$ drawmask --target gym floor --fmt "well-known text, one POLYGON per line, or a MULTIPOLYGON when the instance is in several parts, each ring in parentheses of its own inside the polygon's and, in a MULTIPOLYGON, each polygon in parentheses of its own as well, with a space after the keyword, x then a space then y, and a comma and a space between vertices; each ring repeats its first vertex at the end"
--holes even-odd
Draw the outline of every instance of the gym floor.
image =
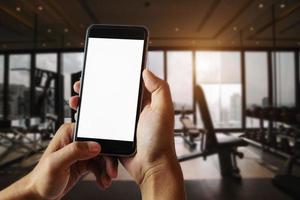
MULTIPOLYGON (((238 160, 238 165, 241 171, 242 179, 241 181, 230 179, 222 179, 219 172, 218 159, 216 155, 208 157, 206 160, 199 158, 181 163, 182 168, 185 180, 186 191, 188 199, 273 199, 291 199, 273 186, 271 180, 274 175, 283 167, 284 159, 266 152, 263 152, 259 149, 251 145, 238 149, 245 154, 244 158, 238 160)), ((105 191, 99 190, 94 182, 94 176, 89 174, 82 179, 82 181, 63 199, 140 199, 140 194, 138 188, 133 181, 128 173, 127 173, 120 164, 119 169, 119 177, 113 182, 111 187, 105 191), (81 191, 85 191, 83 194, 81 191)), ((0 189, 2 189, 22 176, 32 169, 33 165, 39 158, 41 154, 36 154, 12 167, 0 171, 0 189)), ((189 154, 189 151, 185 148, 181 138, 176 138, 175 140, 177 155, 189 154)), ((300 169, 298 165, 295 168, 295 174, 300 174, 300 169)))

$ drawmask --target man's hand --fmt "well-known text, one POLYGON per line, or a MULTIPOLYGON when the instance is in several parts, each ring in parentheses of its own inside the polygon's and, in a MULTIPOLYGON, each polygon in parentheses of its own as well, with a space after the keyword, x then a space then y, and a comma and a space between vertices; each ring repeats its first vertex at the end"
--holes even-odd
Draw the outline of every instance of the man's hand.
POLYGON ((175 149, 173 132, 174 122, 174 116, 173 105, 168 84, 164 81, 160 79, 148 70, 144 70, 143 77, 146 91, 144 93, 144 107, 139 119, 137 131, 137 153, 134 157, 128 158, 121 158, 122 163, 140 186, 143 199, 162 199, 166 200, 171 199, 184 199, 185 197, 183 182, 183 178, 180 166, 177 160, 175 149))
MULTIPOLYGON (((144 107, 139 119, 137 133, 137 152, 133 157, 125 158, 120 158, 121 162, 139 185, 141 189, 143 199, 185 199, 182 173, 180 166, 176 159, 173 136, 174 114, 170 92, 167 83, 156 77, 150 71, 146 70, 142 73, 146 89, 143 103, 144 107)), ((72 142, 73 124, 64 124, 58 131, 46 150, 38 164, 32 172, 0 193, 1 199, 59 199, 74 186, 81 176, 90 171, 94 173, 97 179, 97 183, 102 187, 106 187, 111 183, 111 179, 117 176, 117 164, 116 160, 111 158, 98 156, 101 150, 100 145, 94 142, 72 142)), ((75 109, 78 104, 78 96, 70 98, 70 106, 75 109)), ((80 84, 78 81, 74 86, 75 91, 79 91, 80 84)))
POLYGON ((173 105, 168 84, 164 81, 156 77, 150 71, 146 70, 143 73, 143 78, 145 86, 144 98, 143 102, 144 106, 138 122, 137 133, 137 153, 134 157, 128 158, 121 158, 122 163, 135 179, 138 184, 142 184, 149 175, 146 173, 153 173, 150 171, 156 171, 156 168, 160 168, 170 162, 176 161, 176 156, 175 152, 173 135, 174 117, 173 105))
POLYGON ((73 124, 63 124, 57 132, 44 153, 39 162, 32 172, 17 182, 1 192, 0 193, 1 199, 59 199, 67 193, 77 182, 83 175, 90 171, 94 173, 97 179, 97 182, 100 187, 105 187, 110 184, 111 178, 117 177, 117 166, 111 162, 107 162, 102 158, 98 156, 101 150, 100 144, 93 142, 72 142, 73 124))
MULTIPOLYGON (((143 78, 146 90, 144 93, 143 109, 138 122, 137 135, 137 152, 133 157, 125 158, 120 158, 121 162, 127 170, 141 187, 143 199, 184 199, 184 190, 182 172, 179 164, 177 161, 175 152, 173 135, 174 115, 173 106, 170 91, 167 83, 153 75, 149 70, 144 70, 143 74, 143 78)), ((79 97, 75 96, 70 99, 70 106, 73 108, 77 108, 79 97)), ((80 82, 79 81, 74 84, 74 90, 78 93, 80 86, 80 82)))

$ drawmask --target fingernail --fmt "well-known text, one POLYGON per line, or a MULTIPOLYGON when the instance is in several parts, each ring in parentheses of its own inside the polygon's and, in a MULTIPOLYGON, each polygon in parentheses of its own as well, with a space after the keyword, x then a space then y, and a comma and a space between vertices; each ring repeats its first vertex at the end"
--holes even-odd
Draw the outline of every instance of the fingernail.
POLYGON ((100 145, 96 142, 88 142, 88 146, 89 150, 91 153, 95 153, 100 151, 100 145))

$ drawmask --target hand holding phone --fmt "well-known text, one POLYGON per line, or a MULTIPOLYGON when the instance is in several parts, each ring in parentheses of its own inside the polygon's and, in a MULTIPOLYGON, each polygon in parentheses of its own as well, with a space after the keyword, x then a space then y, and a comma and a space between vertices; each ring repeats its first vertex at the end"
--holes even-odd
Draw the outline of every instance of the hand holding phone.
MULTIPOLYGON (((113 136, 109 128, 103 130, 103 120, 98 120, 94 128, 98 131, 95 139, 90 132, 80 130, 81 117, 85 115, 78 113, 77 124, 76 140, 94 140, 100 143, 103 151, 110 155, 123 155, 119 158, 122 164, 140 186, 143 198, 149 196, 166 197, 173 199, 177 198, 184 199, 183 178, 180 166, 177 160, 175 150, 173 136, 174 114, 172 101, 170 91, 167 83, 153 75, 149 70, 143 70, 143 78, 146 88, 144 92, 148 93, 142 107, 142 80, 140 75, 139 84, 139 89, 137 101, 136 114, 134 118, 131 111, 122 117, 125 122, 135 119, 133 136, 127 133, 121 136, 117 134, 113 136), (135 156, 129 157, 124 157, 124 155, 132 155, 135 151, 137 148, 135 156), (168 185, 167 191, 162 185, 168 185), (133 140, 128 141, 132 136, 133 140), (119 138, 109 138, 117 136, 119 138), (141 114, 138 112, 142 110, 141 114)), ((118 73, 118 76, 123 78, 112 80, 122 80, 119 84, 118 91, 124 94, 119 97, 116 104, 121 105, 118 110, 114 110, 113 115, 109 115, 111 121, 116 120, 114 126, 122 126, 118 122, 121 118, 115 117, 125 107, 129 108, 133 105, 123 99, 130 97, 135 96, 132 92, 133 84, 128 88, 128 83, 137 82, 128 79, 123 80, 128 73, 119 70, 123 67, 133 67, 133 65, 126 65, 127 62, 123 62, 118 65, 112 65, 111 69, 120 69, 105 77, 97 78, 93 79, 92 83, 97 86, 90 90, 89 94, 93 94, 93 91, 99 90, 98 86, 104 85, 109 88, 111 82, 105 78, 110 77, 116 77, 112 74, 118 73), (102 82, 106 80, 109 82, 102 82)), ((140 72, 144 69, 147 32, 143 28, 135 33, 121 32, 113 34, 123 39, 134 38, 143 39, 144 43, 140 72)), ((112 53, 106 55, 104 59, 110 57, 114 59, 119 59, 119 56, 109 56, 112 55, 124 55, 124 51, 129 52, 129 49, 119 48, 123 45, 99 45, 108 49, 120 49, 123 51, 107 51, 112 53)), ((103 95, 92 97, 92 101, 89 113, 94 113, 99 112, 99 108, 104 108, 106 114, 111 113, 101 105, 100 106, 103 95)), ((79 110, 84 110, 85 86, 85 81, 88 76, 83 74, 81 81, 81 98, 79 110)), ((104 38, 108 37, 112 38, 110 31, 104 31, 104 38)), ((132 71, 130 75, 136 78, 136 71, 132 71)), ((120 132, 131 130, 128 126, 120 132)), ((109 94, 106 89, 101 87, 105 94, 109 94)), ((86 47, 86 54, 89 55, 89 48, 86 47)), ((135 59, 140 59, 139 55, 135 54, 135 59)), ((99 55, 105 51, 97 51, 99 55)), ((84 122, 89 127, 89 121, 84 122)), ((87 35, 94 36, 92 33, 87 35)), ((89 42, 85 45, 89 46, 89 42)), ((111 101, 107 104, 111 105, 111 101)), ((106 121, 109 125, 110 121, 106 121)), ((71 107, 76 107, 76 104, 71 107)), ((133 123, 126 123, 127 125, 133 123)), ((71 100, 70 102, 76 102, 71 100)))
POLYGON ((93 25, 88 28, 87 33, 84 58, 84 64, 81 81, 80 99, 76 123, 76 127, 74 137, 74 141, 95 141, 101 144, 102 150, 102 154, 110 155, 125 156, 132 155, 136 149, 136 135, 137 123, 141 109, 142 87, 142 72, 145 66, 146 53, 147 47, 148 33, 146 29, 142 27, 124 26, 93 25))
MULTIPOLYGON (((132 157, 120 157, 119 159, 125 168, 140 186, 142 197, 146 199, 148 196, 166 199, 184 199, 183 178, 181 170, 175 154, 173 134, 174 116, 173 106, 168 85, 165 81, 159 79, 148 70, 144 70, 143 75, 143 79, 145 86, 143 104, 143 109, 138 122, 137 135, 137 153, 132 157), (168 189, 167 189, 161 185, 168 185, 168 189)), ((70 100, 70 106, 74 109, 76 109, 78 100, 78 96, 73 96, 70 100)), ((80 83, 76 81, 75 87, 75 91, 79 91, 80 83)))

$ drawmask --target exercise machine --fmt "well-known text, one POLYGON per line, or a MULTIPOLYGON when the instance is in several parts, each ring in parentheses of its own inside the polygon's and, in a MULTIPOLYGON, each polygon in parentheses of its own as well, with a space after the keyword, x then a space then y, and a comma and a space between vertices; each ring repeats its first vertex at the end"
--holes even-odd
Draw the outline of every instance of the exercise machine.
POLYGON ((30 117, 19 112, 20 117, 12 119, 6 119, 0 120, 0 147, 5 149, 0 155, 0 170, 9 167, 34 154, 42 151, 47 146, 47 142, 53 135, 55 133, 57 120, 58 118, 55 112, 55 90, 54 86, 57 79, 57 73, 40 69, 35 69, 34 78, 35 81, 36 99, 34 99, 34 104, 36 107, 30 117), (13 159, 7 159, 14 154, 13 159))
POLYGON ((293 153, 293 149, 297 140, 299 140, 300 136, 300 123, 297 118, 300 114, 296 108, 280 107, 255 107, 246 110, 247 117, 259 119, 259 123, 260 127, 255 129, 247 129, 244 137, 250 142, 254 141, 253 145, 254 144, 261 146, 262 150, 271 152, 279 154, 288 157, 293 153), (268 122, 268 128, 264 127, 264 122, 268 122))
POLYGON ((209 156, 216 154, 218 155, 220 165, 220 169, 222 177, 229 177, 240 178, 240 171, 237 165, 236 157, 243 158, 243 153, 239 152, 237 148, 242 146, 246 146, 248 144, 244 140, 238 137, 233 136, 229 134, 222 133, 218 133, 215 131, 206 100, 205 95, 201 86, 197 85, 195 89, 195 100, 199 108, 200 114, 203 122, 204 130, 197 129, 195 124, 189 118, 184 115, 180 118, 183 126, 184 134, 188 137, 193 138, 200 137, 201 146, 199 151, 192 152, 186 155, 180 156, 177 159, 181 162, 201 157, 205 159, 209 156))
POLYGON ((297 141, 295 145, 295 151, 292 156, 289 157, 280 173, 274 177, 272 181, 275 186, 289 195, 293 198, 296 199, 300 199, 300 192, 299 188, 300 184, 300 177, 293 175, 293 167, 296 162, 300 159, 300 141, 297 141))

